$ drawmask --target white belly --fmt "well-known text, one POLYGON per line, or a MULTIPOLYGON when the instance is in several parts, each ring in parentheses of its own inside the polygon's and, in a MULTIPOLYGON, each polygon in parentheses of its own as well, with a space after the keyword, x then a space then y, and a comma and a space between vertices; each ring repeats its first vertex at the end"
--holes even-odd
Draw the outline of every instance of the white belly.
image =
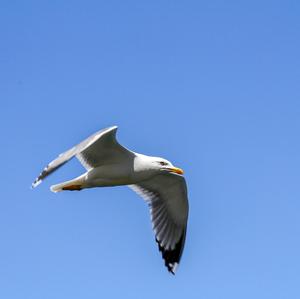
POLYGON ((124 185, 128 185, 136 183, 136 176, 132 168, 128 166, 122 166, 119 164, 117 165, 107 165, 99 167, 92 169, 87 173, 86 178, 84 185, 85 188, 98 187, 113 186, 124 185))

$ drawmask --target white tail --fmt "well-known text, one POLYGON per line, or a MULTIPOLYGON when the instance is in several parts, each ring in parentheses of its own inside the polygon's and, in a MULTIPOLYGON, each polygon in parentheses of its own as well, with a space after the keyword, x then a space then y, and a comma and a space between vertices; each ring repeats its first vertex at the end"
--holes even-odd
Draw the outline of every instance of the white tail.
POLYGON ((55 193, 66 190, 81 190, 83 187, 84 189, 83 185, 85 181, 86 175, 86 173, 84 173, 84 174, 72 180, 64 182, 59 184, 53 185, 50 188, 50 190, 55 193))
POLYGON ((64 187, 68 184, 64 183, 59 183, 61 184, 52 185, 50 188, 51 191, 55 193, 62 191, 63 191, 63 187, 64 187))

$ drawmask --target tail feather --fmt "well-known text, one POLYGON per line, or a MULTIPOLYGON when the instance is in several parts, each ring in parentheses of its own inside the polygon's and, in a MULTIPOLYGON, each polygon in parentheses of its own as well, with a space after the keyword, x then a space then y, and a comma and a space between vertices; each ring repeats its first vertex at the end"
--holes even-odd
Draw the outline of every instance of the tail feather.
POLYGON ((63 188, 68 184, 64 183, 59 183, 61 184, 52 185, 50 188, 51 191, 55 193, 62 191, 63 191, 63 188))
POLYGON ((59 184, 53 185, 50 188, 50 190, 55 193, 66 190, 80 190, 84 187, 83 186, 85 183, 86 174, 84 174, 72 180, 64 182, 59 184))

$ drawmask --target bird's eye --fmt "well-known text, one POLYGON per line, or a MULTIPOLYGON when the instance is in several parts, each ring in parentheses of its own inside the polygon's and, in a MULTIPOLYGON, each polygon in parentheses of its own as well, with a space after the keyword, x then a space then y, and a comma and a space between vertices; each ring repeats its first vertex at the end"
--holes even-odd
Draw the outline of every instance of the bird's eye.
POLYGON ((160 161, 159 164, 163 166, 165 166, 169 164, 163 161, 160 161))

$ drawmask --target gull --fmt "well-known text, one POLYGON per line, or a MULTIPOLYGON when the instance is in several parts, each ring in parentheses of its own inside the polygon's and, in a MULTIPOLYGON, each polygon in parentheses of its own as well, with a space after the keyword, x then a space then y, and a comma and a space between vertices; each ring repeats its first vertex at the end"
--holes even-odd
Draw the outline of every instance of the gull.
POLYGON ((32 184, 32 188, 38 186, 45 178, 74 157, 78 159, 87 171, 83 174, 71 180, 51 186, 51 191, 55 192, 80 190, 88 188, 127 185, 144 199, 149 206, 153 229, 155 234, 155 238, 167 268, 170 273, 175 274, 176 269, 180 261, 184 246, 186 234, 188 214, 188 205, 187 188, 182 169, 173 166, 173 164, 167 160, 162 158, 148 156, 131 151, 119 144, 116 138, 117 126, 113 126, 108 128, 100 130, 83 141, 60 155, 46 166, 41 173, 32 184))

